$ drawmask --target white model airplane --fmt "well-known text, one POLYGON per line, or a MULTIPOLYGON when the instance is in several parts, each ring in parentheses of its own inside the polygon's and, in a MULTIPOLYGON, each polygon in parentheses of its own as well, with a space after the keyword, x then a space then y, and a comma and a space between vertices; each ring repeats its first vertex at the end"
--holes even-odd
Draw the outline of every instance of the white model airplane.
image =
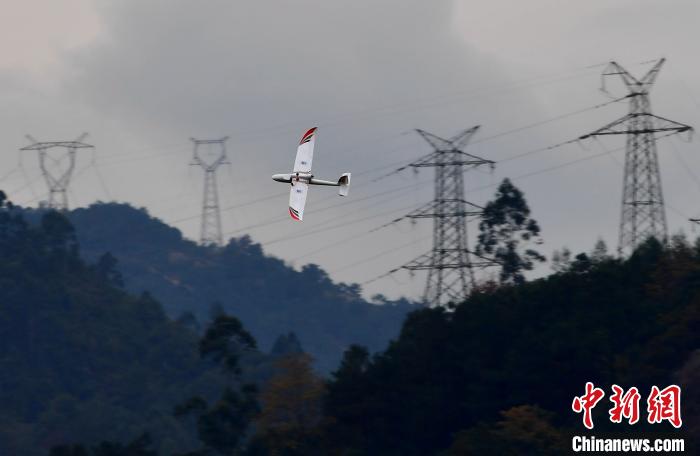
POLYGON ((308 130, 302 137, 298 147, 293 172, 289 174, 276 174, 272 176, 272 179, 279 182, 290 183, 292 187, 290 192, 289 209, 289 213, 293 220, 300 221, 303 219, 303 214, 309 185, 339 186, 339 196, 347 196, 349 191, 351 173, 343 173, 337 182, 315 179, 311 171, 316 132, 316 127, 308 130))

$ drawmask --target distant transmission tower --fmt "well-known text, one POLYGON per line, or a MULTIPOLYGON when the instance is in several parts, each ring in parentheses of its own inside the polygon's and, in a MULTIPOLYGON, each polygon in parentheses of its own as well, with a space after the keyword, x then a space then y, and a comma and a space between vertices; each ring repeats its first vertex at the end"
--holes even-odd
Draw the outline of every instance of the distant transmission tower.
POLYGON ((27 138, 33 143, 28 146, 21 148, 21 151, 38 151, 40 169, 47 184, 49 192, 48 199, 46 203, 46 207, 60 211, 64 211, 68 209, 68 203, 67 192, 73 172, 75 168, 77 149, 93 148, 93 146, 82 142, 88 134, 86 132, 77 139, 73 141, 62 141, 40 142, 27 134, 27 138), (59 170, 49 168, 53 163, 59 170), (67 162, 61 169, 60 166, 67 160, 67 162))
POLYGON ((627 115, 581 138, 609 135, 627 135, 621 215, 618 250, 620 254, 631 253, 639 245, 652 236, 664 243, 667 239, 667 225, 658 159, 655 134, 665 132, 669 135, 688 131, 692 131, 692 127, 651 114, 649 93, 665 60, 661 58, 640 80, 634 77, 616 62, 610 62, 602 74, 604 85, 606 76, 619 76, 629 91, 630 107, 627 115))
POLYGON ((435 191, 433 201, 401 218, 414 219, 433 218, 433 247, 431 251, 394 270, 405 269, 410 271, 427 270, 428 275, 423 298, 426 303, 433 306, 445 305, 450 302, 457 303, 465 300, 474 284, 473 268, 496 265, 493 261, 481 257, 476 261, 472 261, 472 257, 476 255, 468 249, 467 224, 467 217, 480 215, 483 209, 465 200, 464 193, 464 175, 465 167, 475 167, 487 164, 493 166, 495 162, 466 153, 461 150, 480 127, 476 126, 460 133, 450 139, 444 139, 422 130, 416 130, 435 150, 431 153, 399 169, 430 167, 435 168, 435 191))
POLYGON ((204 190, 202 210, 200 242, 203 245, 207 245, 222 246, 223 240, 220 211, 217 185, 216 180, 216 170, 220 165, 231 163, 227 160, 225 143, 228 137, 212 140, 201 140, 190 138, 194 145, 193 157, 191 165, 195 166, 199 166, 205 171, 204 184, 204 190), (200 150, 203 145, 207 150, 207 154, 200 150))

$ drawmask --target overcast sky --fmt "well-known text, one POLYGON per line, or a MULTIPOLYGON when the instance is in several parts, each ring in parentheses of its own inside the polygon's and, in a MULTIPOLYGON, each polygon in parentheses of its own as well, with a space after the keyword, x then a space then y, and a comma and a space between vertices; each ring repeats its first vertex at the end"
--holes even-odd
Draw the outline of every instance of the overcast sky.
MULTIPOLYGON (((87 130, 97 152, 81 154, 69 196, 71 207, 85 206, 97 200, 127 201, 180 228, 188 238, 198 239, 202 170, 188 166, 192 151, 188 137, 215 138, 226 136, 231 167, 220 169, 219 182, 225 236, 249 235, 271 253, 298 267, 310 261, 322 265, 336 281, 363 282, 430 250, 430 221, 408 224, 369 231, 432 199, 431 170, 374 179, 431 150, 411 129, 422 128, 445 138, 474 125, 483 126, 468 151, 496 161, 577 137, 625 114, 626 104, 618 103, 480 142, 489 137, 610 101, 599 89, 603 63, 615 59, 635 74, 643 74, 653 59, 668 58, 651 96, 655 113, 689 125, 700 126, 700 67, 696 50, 699 39, 700 2, 689 0, 592 0, 581 2, 554 0, 429 1, 411 0, 361 1, 180 1, 2 0, 0 14, 0 184, 18 204, 36 205, 47 196, 35 155, 19 156, 27 133, 40 140, 71 140, 87 130), (270 180, 271 173, 290 172, 299 136, 310 126, 319 126, 314 164, 316 176, 333 179, 346 170, 354 174, 350 197, 341 200, 331 188, 312 188, 303 224, 294 224, 287 215, 287 187, 270 180)), ((486 169, 466 173, 468 198, 481 205, 490 198, 501 178, 509 176, 524 192, 543 230, 545 253, 566 245, 574 251, 589 250, 599 236, 616 248, 621 194, 624 137, 563 147, 498 164, 493 173, 486 169), (612 149, 611 154, 567 164, 612 149)), ((658 143, 670 230, 692 233, 687 217, 700 215, 700 145, 671 138, 658 143)), ((418 297, 425 277, 401 274, 366 285, 366 293, 418 297)), ((609 89, 614 96, 624 95, 623 88, 612 80, 609 89)))

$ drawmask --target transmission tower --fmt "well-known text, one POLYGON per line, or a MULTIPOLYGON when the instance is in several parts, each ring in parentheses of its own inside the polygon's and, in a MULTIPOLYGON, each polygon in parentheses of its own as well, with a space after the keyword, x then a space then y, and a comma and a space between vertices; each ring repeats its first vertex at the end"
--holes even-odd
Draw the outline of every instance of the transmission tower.
POLYGON ((607 135, 627 135, 624 171, 618 253, 623 254, 633 252, 636 247, 652 236, 664 243, 667 239, 667 225, 656 145, 657 133, 673 134, 692 131, 692 127, 652 114, 649 93, 666 59, 661 58, 642 78, 637 79, 616 62, 610 62, 602 73, 603 89, 605 92, 605 79, 609 76, 619 76, 629 91, 629 113, 621 118, 593 132, 581 137, 581 139, 607 135))
POLYGON ((20 151, 37 151, 41 170, 49 191, 46 207, 63 212, 68 209, 67 191, 76 164, 76 153, 78 149, 93 148, 94 146, 82 142, 88 134, 84 134, 74 141, 61 141, 39 142, 27 134, 27 138, 33 143, 28 146, 21 148, 20 151), (54 169, 50 166, 54 164, 54 169))
POLYGON ((473 268, 496 265, 494 261, 478 256, 468 249, 467 217, 481 215, 482 208, 465 200, 464 193, 464 175, 465 167, 476 167, 487 164, 493 166, 495 162, 466 153, 461 150, 480 127, 476 126, 460 133, 448 140, 419 129, 415 131, 434 148, 433 152, 399 169, 431 167, 435 169, 434 200, 401 218, 417 219, 428 218, 433 219, 433 247, 431 251, 394 270, 405 269, 410 271, 427 270, 428 275, 423 298, 428 305, 435 306, 461 302, 466 298, 474 284, 473 268), (479 260, 473 261, 475 255, 479 260))
POLYGON ((223 164, 230 164, 227 158, 225 143, 228 136, 220 139, 208 140, 191 139, 194 145, 192 166, 200 166, 204 171, 204 189, 202 210, 200 243, 204 245, 222 246, 223 242, 221 220, 216 177, 216 169, 223 164), (199 149, 204 147, 206 151, 199 149))

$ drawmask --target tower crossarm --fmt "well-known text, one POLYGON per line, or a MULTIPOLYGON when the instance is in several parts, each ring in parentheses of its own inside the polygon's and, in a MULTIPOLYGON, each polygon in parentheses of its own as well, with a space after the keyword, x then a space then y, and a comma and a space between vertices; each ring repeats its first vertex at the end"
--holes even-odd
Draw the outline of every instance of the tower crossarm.
POLYGON ((93 148, 95 146, 77 141, 52 141, 50 142, 36 142, 27 146, 21 148, 20 150, 24 151, 33 150, 45 150, 50 148, 59 147, 73 149, 93 148))
POLYGON ((405 166, 404 168, 410 167, 414 168, 429 167, 452 166, 468 166, 493 165, 496 163, 490 160, 484 159, 459 151, 448 151, 452 154, 449 159, 442 159, 437 155, 446 153, 444 151, 440 151, 411 163, 405 166))
POLYGON ((586 139, 594 136, 640 134, 667 132, 672 132, 681 133, 694 131, 693 127, 662 117, 647 113, 630 113, 623 117, 610 123, 604 127, 582 136, 578 139, 586 139))
POLYGON ((643 77, 639 79, 630 74, 628 71, 615 61, 611 61, 604 70, 601 76, 601 90, 606 91, 605 81, 608 76, 619 76, 627 88, 632 93, 648 93, 655 82, 662 67, 665 62, 665 58, 661 58, 643 77))
POLYGON ((460 198, 446 198, 438 201, 432 201, 421 207, 405 215, 403 218, 417 219, 418 218, 434 218, 457 217, 480 216, 483 212, 483 207, 479 206, 475 204, 460 198), (445 203, 455 207, 449 210, 441 210, 445 203))
POLYGON ((446 249, 436 249, 426 253, 405 264, 400 267, 393 270, 395 272, 401 269, 412 271, 422 270, 443 269, 483 268, 500 265, 495 260, 481 256, 470 250, 464 249, 444 248, 446 249), (434 258, 436 254, 448 255, 452 258, 460 258, 462 255, 467 254, 468 261, 449 261, 438 264, 434 264, 434 258), (476 257, 474 260, 470 257, 476 257))
POLYGON ((478 125, 464 130, 448 139, 442 138, 438 136, 421 129, 416 129, 415 131, 436 150, 460 149, 466 146, 468 142, 480 127, 478 125))
POLYGON ((225 144, 228 138, 228 136, 218 139, 200 139, 190 138, 194 145, 194 149, 192 161, 190 163, 191 166, 199 166, 207 172, 213 172, 221 165, 226 164, 230 164, 227 157, 226 147, 225 144), (219 152, 213 160, 208 161, 203 158, 199 151, 199 147, 203 145, 219 145, 219 152))

